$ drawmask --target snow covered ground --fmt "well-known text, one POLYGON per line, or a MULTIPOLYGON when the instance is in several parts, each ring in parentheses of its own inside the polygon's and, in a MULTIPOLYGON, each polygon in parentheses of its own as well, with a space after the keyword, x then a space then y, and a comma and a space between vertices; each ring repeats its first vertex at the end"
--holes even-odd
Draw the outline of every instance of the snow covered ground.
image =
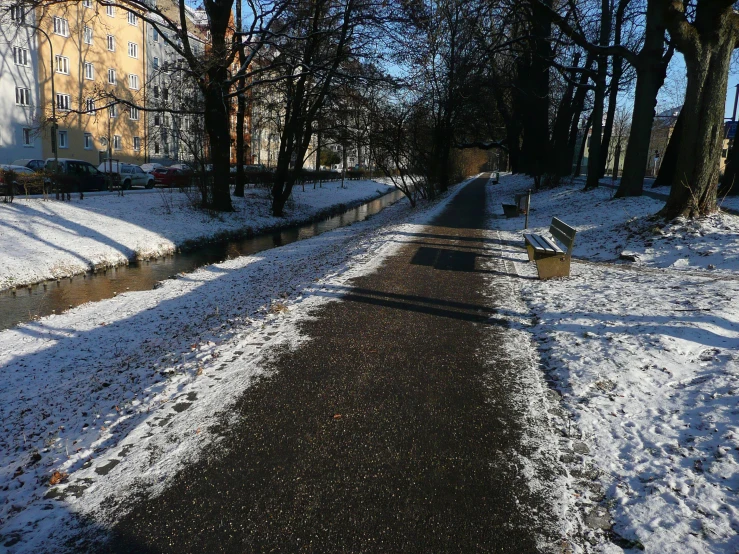
POLYGON ((373 270, 421 223, 443 208, 445 202, 412 211, 404 200, 363 222, 251 256, 240 257, 166 281, 156 290, 131 292, 0 332, 0 367, 2 371, 0 402, 0 544, 9 552, 58 552, 62 543, 74 534, 72 513, 93 517, 97 524, 106 525, 119 516, 135 493, 150 494, 162 489, 179 468, 219 440, 218 429, 225 411, 264 371, 264 360, 281 345, 294 346, 302 340, 296 326, 320 303, 332 300, 326 294, 311 294, 325 284, 340 285, 353 277, 373 270))
POLYGON ((174 189, 161 189, 146 191, 131 191, 122 197, 112 193, 88 194, 83 201, 75 195, 71 202, 45 201, 40 198, 17 198, 10 204, 0 202, 0 290, 81 273, 97 268, 124 265, 131 259, 151 259, 171 254, 178 248, 213 237, 256 232, 307 221, 336 206, 353 205, 374 198, 388 191, 388 185, 373 181, 347 181, 347 188, 340 188, 340 183, 323 183, 322 188, 296 187, 287 205, 285 218, 275 218, 270 213, 269 191, 265 189, 247 189, 244 199, 233 197, 235 212, 226 214, 208 214, 192 207, 197 198, 174 189))
POLYGON ((536 277, 536 270, 521 248, 524 218, 503 219, 501 202, 512 203, 514 194, 532 188, 531 179, 510 175, 488 189, 491 227, 499 229, 502 255, 507 258, 526 304, 523 324, 538 345, 541 366, 553 390, 561 394, 563 411, 560 425, 575 496, 590 527, 605 529, 612 542, 599 544, 595 551, 616 552, 644 549, 648 552, 714 553, 739 551, 739 311, 739 217, 720 213, 698 222, 678 222, 668 225, 651 218, 664 203, 647 197, 612 200, 610 188, 583 193, 581 183, 532 194, 529 229, 545 235, 553 215, 578 229, 570 278, 541 282, 536 277), (635 257, 636 262, 617 261, 622 253, 635 257))
MULTIPOLYGON (((533 194, 530 229, 545 232, 554 214, 578 229, 571 279, 539 282, 521 247, 523 218, 503 219, 501 205, 532 185, 528 179, 510 175, 488 189, 491 237, 499 239, 500 260, 493 260, 491 269, 506 280, 491 278, 491 285, 510 290, 511 302, 500 310, 512 322, 510 355, 540 369, 551 387, 528 401, 529 410, 548 411, 562 436, 557 446, 546 433, 531 433, 532 449, 550 452, 558 446, 569 469, 570 498, 562 498, 561 511, 567 515, 571 501, 578 505, 587 526, 585 550, 610 553, 643 547, 649 552, 737 552, 739 524, 739 320, 734 300, 739 292, 739 218, 723 214, 697 222, 666 225, 650 218, 663 204, 650 198, 611 200, 611 189, 582 193, 580 184, 533 194), (622 253, 635 257, 635 263, 617 260, 622 253)), ((125 509, 132 490, 148 494, 162 489, 177 470, 219 439, 220 414, 264 372, 264 362, 278 346, 300 344, 298 325, 327 296, 313 292, 373 270, 402 243, 403 232, 411 232, 445 205, 412 212, 404 200, 366 221, 290 245, 199 269, 151 291, 130 292, 0 333, 0 430, 0 543, 10 553, 55 551, 73 533, 71 513, 91 516, 104 526, 125 509)), ((527 374, 529 391, 539 391, 536 377, 527 374)), ((576 522, 568 529, 580 533, 576 522)))

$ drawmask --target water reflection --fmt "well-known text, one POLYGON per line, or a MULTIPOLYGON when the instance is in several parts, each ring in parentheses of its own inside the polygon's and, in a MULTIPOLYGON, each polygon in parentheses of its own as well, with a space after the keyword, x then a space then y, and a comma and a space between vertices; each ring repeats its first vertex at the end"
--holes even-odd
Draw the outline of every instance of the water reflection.
POLYGON ((115 293, 131 290, 149 290, 157 282, 179 273, 192 271, 202 266, 241 256, 252 254, 314 236, 339 227, 363 220, 402 198, 402 193, 394 191, 389 194, 341 214, 318 222, 271 233, 248 239, 242 239, 209 244, 196 250, 150 261, 133 262, 129 265, 63 279, 59 281, 49 281, 27 288, 20 289, 13 293, 9 291, 0 292, 0 329, 6 329, 38 317, 61 312, 78 305, 113 297, 115 293))

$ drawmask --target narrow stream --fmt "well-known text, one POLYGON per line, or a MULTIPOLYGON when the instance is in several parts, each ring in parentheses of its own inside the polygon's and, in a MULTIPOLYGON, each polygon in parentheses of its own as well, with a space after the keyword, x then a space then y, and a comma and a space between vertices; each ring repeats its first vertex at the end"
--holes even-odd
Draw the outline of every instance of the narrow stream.
POLYGON ((126 266, 122 266, 95 273, 91 272, 58 281, 49 281, 13 292, 9 291, 0 292, 0 330, 11 328, 19 324, 54 313, 59 313, 81 304, 113 297, 115 293, 127 291, 152 289, 155 283, 176 274, 190 272, 202 266, 241 256, 253 254, 317 235, 355 222, 362 221, 401 199, 403 195, 400 191, 394 190, 388 194, 340 214, 321 221, 294 227, 250 238, 232 240, 209 244, 194 250, 151 261, 135 261, 126 266))

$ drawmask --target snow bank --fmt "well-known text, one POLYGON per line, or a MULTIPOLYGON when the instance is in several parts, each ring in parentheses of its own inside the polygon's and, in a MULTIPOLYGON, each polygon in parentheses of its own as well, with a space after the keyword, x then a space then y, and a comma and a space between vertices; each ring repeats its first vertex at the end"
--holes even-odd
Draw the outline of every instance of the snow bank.
POLYGON ((308 221, 332 208, 354 205, 388 192, 388 185, 372 181, 346 181, 347 188, 341 189, 339 183, 324 183, 321 188, 296 187, 286 207, 286 218, 276 218, 270 214, 269 190, 263 189, 247 189, 244 198, 232 197, 235 212, 210 214, 194 208, 192 203, 198 199, 173 189, 128 192, 123 197, 108 193, 87 195, 82 202, 76 195, 71 202, 45 201, 40 198, 18 198, 11 204, 0 203, 0 290, 47 280, 66 277, 98 268, 127 264, 132 259, 150 259, 172 254, 178 248, 215 237, 258 232, 281 226, 288 226, 308 221))
POLYGON ((541 282, 523 250, 522 230, 524 218, 503 219, 500 204, 531 187, 531 179, 514 176, 503 178, 500 186, 489 186, 488 196, 492 227, 499 229, 500 240, 529 310, 527 330, 538 345, 541 366, 553 390, 561 394, 565 417, 574 421, 561 427, 563 448, 567 448, 573 491, 598 551, 615 552, 643 547, 649 552, 735 553, 739 547, 739 409, 739 310, 735 301, 739 291, 737 255, 739 251, 739 218, 721 213, 697 222, 680 221, 667 225, 651 217, 664 203, 647 197, 612 200, 609 188, 583 193, 579 184, 532 194, 529 228, 545 233, 554 215, 577 229, 571 278, 541 282), (635 263, 617 262, 622 252, 635 257, 635 263))

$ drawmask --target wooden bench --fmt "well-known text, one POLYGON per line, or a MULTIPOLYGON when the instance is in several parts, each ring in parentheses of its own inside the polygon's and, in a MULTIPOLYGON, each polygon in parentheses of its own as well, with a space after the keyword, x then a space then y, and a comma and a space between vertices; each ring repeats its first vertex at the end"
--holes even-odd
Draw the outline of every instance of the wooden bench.
POLYGON ((529 197, 528 192, 524 194, 516 194, 514 198, 514 204, 501 204, 506 218, 518 217, 520 215, 528 213, 529 209, 528 203, 529 201, 529 197))
POLYGON ((566 251, 561 249, 554 241, 541 235, 529 234, 524 234, 525 243, 530 261, 536 262, 539 279, 544 280, 556 277, 567 277, 570 273, 570 263, 576 230, 554 216, 548 232, 566 247, 566 251))

